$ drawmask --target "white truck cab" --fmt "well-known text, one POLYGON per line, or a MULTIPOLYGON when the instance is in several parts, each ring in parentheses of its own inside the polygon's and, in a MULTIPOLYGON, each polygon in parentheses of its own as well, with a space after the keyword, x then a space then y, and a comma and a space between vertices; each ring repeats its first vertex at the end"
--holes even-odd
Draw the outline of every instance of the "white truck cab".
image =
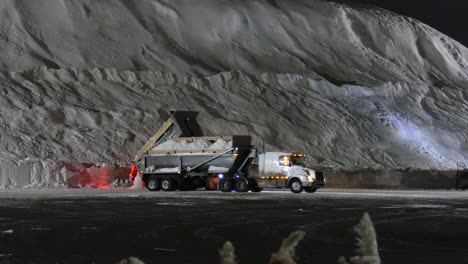
POLYGON ((259 183, 261 187, 274 187, 278 188, 285 187, 290 188, 291 191, 295 193, 299 193, 305 190, 306 192, 313 193, 319 188, 325 186, 325 180, 322 172, 318 172, 306 166, 306 158, 304 154, 300 153, 274 152, 266 152, 258 156, 259 174, 259 183))

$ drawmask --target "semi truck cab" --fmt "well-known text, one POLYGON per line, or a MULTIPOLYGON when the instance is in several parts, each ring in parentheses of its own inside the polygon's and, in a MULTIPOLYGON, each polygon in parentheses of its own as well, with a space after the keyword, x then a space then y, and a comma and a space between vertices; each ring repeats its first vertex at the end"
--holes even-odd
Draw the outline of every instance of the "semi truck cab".
POLYGON ((307 192, 312 193, 325 185, 325 180, 322 172, 317 172, 313 169, 306 166, 306 156, 301 153, 271 152, 265 152, 267 153, 260 154, 258 158, 259 172, 259 185, 262 187, 274 187, 278 188, 285 187, 290 188, 291 191, 295 193, 299 193, 305 190, 307 192))

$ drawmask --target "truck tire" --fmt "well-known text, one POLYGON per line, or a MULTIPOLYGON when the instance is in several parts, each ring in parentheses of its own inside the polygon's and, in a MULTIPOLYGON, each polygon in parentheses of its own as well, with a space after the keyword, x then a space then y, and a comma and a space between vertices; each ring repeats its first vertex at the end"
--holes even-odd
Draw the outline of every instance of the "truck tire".
POLYGON ((305 187, 304 190, 308 193, 315 193, 316 192, 318 188, 314 187, 305 187))
POLYGON ((248 192, 249 190, 249 186, 247 180, 244 178, 240 178, 235 180, 235 191, 238 192, 248 192))
POLYGON ((304 188, 303 189, 302 183, 299 179, 295 178, 297 179, 293 179, 290 183, 290 187, 289 185, 291 191, 294 193, 300 193, 302 192, 304 188))
POLYGON ((250 191, 255 192, 260 192, 264 189, 262 188, 257 186, 250 189, 252 190, 250 191))
POLYGON ((151 191, 160 191, 161 189, 161 184, 160 179, 156 176, 150 176, 145 183, 146 188, 151 191))
POLYGON ((233 181, 230 179, 224 179, 224 178, 220 180, 218 189, 222 191, 223 192, 231 192, 233 189, 233 181))
POLYGON ((259 187, 258 182, 254 179, 250 178, 248 181, 250 190, 253 192, 260 192, 264 189, 263 188, 259 187))
POLYGON ((176 185, 174 180, 170 178, 164 178, 161 183, 162 190, 165 191, 174 191, 176 189, 176 185))

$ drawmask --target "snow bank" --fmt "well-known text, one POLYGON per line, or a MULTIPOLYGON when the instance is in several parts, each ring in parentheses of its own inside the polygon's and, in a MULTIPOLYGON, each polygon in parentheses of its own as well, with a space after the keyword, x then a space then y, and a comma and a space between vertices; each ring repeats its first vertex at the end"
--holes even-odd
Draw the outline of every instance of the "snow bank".
POLYGON ((52 160, 36 160, 28 159, 15 162, 11 161, 0 161, 0 188, 30 187, 60 187, 66 185, 66 177, 62 174, 63 164, 55 162, 52 160))
POLYGON ((70 187, 74 188, 81 187, 91 187, 96 188, 107 187, 120 180, 124 180, 128 178, 129 168, 120 166, 114 166, 94 164, 89 164, 58 162, 51 160, 38 160, 28 159, 16 162, 8 161, 0 161, 0 189, 11 188, 55 188, 70 187))

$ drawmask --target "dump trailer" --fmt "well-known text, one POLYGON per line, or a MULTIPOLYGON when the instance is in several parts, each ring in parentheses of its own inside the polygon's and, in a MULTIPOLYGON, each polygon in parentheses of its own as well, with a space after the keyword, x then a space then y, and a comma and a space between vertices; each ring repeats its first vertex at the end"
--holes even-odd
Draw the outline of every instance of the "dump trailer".
POLYGON ((267 187, 273 184, 275 188, 288 187, 296 194, 303 191, 314 192, 324 185, 323 175, 305 166, 305 155, 298 153, 268 152, 260 154, 252 144, 251 136, 247 135, 219 136, 204 136, 196 120, 197 112, 183 111, 170 112, 170 117, 156 133, 137 154, 134 160, 131 176, 132 180, 139 174, 148 190, 156 191, 192 190, 203 187, 207 189, 218 189, 224 192, 245 192, 249 191, 257 192, 261 191, 263 186, 267 187))

